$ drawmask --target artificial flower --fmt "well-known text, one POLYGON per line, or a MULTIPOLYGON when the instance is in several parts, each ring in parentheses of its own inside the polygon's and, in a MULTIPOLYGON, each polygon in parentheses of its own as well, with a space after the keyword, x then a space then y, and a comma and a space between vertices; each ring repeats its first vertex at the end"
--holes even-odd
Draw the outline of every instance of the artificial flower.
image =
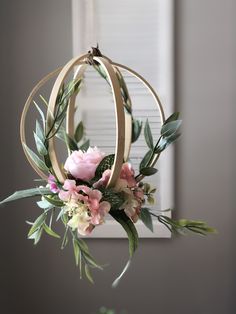
POLYGON ((75 200, 71 200, 70 202, 66 203, 65 207, 67 212, 68 212, 71 217, 67 224, 73 230, 77 229, 78 233, 82 235, 88 235, 90 232, 90 224, 91 218, 89 214, 89 210, 87 206, 81 202, 75 202, 75 200))
POLYGON ((57 185, 56 182, 56 180, 54 176, 50 174, 48 178, 48 182, 50 190, 54 193, 58 193, 60 190, 57 185))
POLYGON ((97 147, 91 148, 90 146, 86 152, 85 152, 81 150, 75 151, 72 152, 72 153, 67 159, 64 166, 65 170, 69 172, 74 178, 83 180, 84 181, 88 181, 92 179, 95 175, 95 172, 98 165, 104 157, 105 153, 101 152, 97 147))

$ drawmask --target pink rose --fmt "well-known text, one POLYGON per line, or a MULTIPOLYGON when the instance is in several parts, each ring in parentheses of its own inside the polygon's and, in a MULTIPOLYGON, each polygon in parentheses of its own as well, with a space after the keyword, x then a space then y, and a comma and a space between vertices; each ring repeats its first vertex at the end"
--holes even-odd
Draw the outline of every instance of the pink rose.
POLYGON ((92 148, 90 147, 85 153, 81 150, 72 152, 72 153, 67 159, 64 166, 65 170, 67 170, 74 178, 79 179, 86 181, 90 180, 95 176, 95 172, 97 167, 106 154, 102 152, 96 147, 92 148))

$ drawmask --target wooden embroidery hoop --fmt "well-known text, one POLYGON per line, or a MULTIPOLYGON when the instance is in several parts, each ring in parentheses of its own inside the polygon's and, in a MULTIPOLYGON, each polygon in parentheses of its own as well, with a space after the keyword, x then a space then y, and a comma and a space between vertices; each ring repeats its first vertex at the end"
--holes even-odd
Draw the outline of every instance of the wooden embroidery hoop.
MULTIPOLYGON (((165 120, 164 110, 159 97, 150 84, 139 74, 133 70, 121 64, 113 62, 105 56, 103 56, 97 48, 93 48, 92 52, 76 57, 69 61, 66 65, 51 72, 38 82, 31 92, 24 106, 21 118, 20 127, 20 136, 23 149, 27 159, 32 167, 38 174, 42 178, 46 180, 48 176, 32 161, 26 148, 25 123, 28 110, 39 90, 44 85, 52 78, 57 76, 50 95, 46 119, 46 133, 52 125, 55 111, 57 97, 59 92, 69 73, 74 70, 75 65, 78 67, 74 75, 74 79, 81 79, 88 65, 95 63, 100 65, 105 72, 109 80, 111 86, 115 108, 116 122, 116 135, 115 158, 110 178, 107 187, 113 187, 116 183, 120 173, 123 162, 128 160, 130 150, 132 135, 132 120, 131 115, 125 112, 124 108, 122 95, 117 75, 118 71, 122 75, 119 69, 125 70, 130 74, 134 76, 141 81, 151 94, 156 104, 160 114, 161 122, 163 124, 165 120)), ((58 160, 55 145, 55 137, 53 136, 48 141, 48 150, 53 170, 57 178, 62 184, 66 178, 65 174, 58 160)), ((74 132, 74 115, 76 95, 71 95, 67 109, 66 126, 66 131, 69 136, 73 136, 74 132)), ((151 161, 150 166, 153 167, 159 158, 159 154, 155 154, 151 161)), ((144 176, 139 174, 137 181, 142 180, 144 176)))

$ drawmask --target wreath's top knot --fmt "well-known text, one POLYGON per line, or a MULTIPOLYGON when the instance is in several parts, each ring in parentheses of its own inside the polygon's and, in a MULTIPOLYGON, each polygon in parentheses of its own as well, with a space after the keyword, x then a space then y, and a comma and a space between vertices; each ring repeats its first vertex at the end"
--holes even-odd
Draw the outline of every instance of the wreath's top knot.
POLYGON ((102 57, 102 54, 100 50, 99 49, 98 43, 96 47, 91 47, 91 50, 88 51, 89 56, 86 59, 86 63, 89 63, 87 64, 92 65, 97 64, 96 60, 95 62, 93 58, 96 57, 102 57))

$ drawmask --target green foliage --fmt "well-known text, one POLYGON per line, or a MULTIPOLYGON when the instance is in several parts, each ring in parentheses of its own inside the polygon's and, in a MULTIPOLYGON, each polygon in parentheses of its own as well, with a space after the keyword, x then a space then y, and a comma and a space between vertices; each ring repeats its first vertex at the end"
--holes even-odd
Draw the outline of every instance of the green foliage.
POLYGON ((140 173, 146 176, 150 176, 155 174, 155 172, 156 174, 158 170, 156 168, 148 167, 144 167, 146 168, 141 168, 140 171, 140 173))
POLYGON ((36 122, 35 132, 38 138, 44 143, 45 138, 43 129, 42 128, 39 122, 38 121, 37 119, 36 122))
POLYGON ((34 132, 34 137, 37 150, 40 155, 44 156, 48 154, 47 148, 45 147, 44 143, 38 135, 34 132))
POLYGON ((43 225, 46 219, 47 215, 47 214, 48 213, 44 212, 39 216, 38 217, 33 224, 28 233, 28 237, 31 237, 36 231, 42 227, 43 227, 43 225))
POLYGON ((110 211, 111 216, 119 223, 120 223, 122 227, 123 227, 127 234, 129 242, 129 253, 131 259, 133 255, 138 246, 138 234, 133 222, 130 219, 125 213, 123 210, 118 210, 120 211, 110 211))
POLYGON ((178 120, 179 116, 179 112, 175 112, 165 120, 164 125, 172 121, 174 121, 178 120))
POLYGON ((201 235, 206 235, 209 233, 216 233, 216 229, 209 227, 206 223, 206 222, 201 221, 189 220, 185 219, 175 220, 167 216, 163 215, 157 215, 153 213, 150 214, 154 216, 159 220, 159 222, 165 225, 171 232, 176 233, 183 235, 187 233, 185 232, 191 231, 189 232, 197 233, 201 235))
POLYGON ((181 134, 179 133, 176 133, 172 134, 172 135, 160 138, 160 140, 158 144, 155 148, 155 152, 156 154, 160 153, 165 150, 168 146, 174 142, 179 138, 181 134))
POLYGON ((90 140, 88 139, 78 148, 83 151, 87 151, 90 145, 90 140))
MULTIPOLYGON (((45 130, 46 123, 43 111, 42 111, 38 105, 34 100, 33 102, 41 117, 41 118, 43 125, 43 130, 45 130)), ((37 121, 36 122, 37 124, 37 121)))
POLYGON ((84 135, 84 126, 82 120, 77 126, 77 128, 76 128, 74 136, 75 140, 77 143, 82 140, 82 139, 84 135))
POLYGON ((133 143, 138 140, 139 137, 141 133, 142 129, 142 121, 137 120, 133 118, 132 119, 132 143, 133 143))
POLYGON ((74 151, 78 150, 78 147, 76 141, 67 134, 65 134, 66 143, 68 148, 70 151, 74 151))
POLYGON ((181 120, 175 120, 177 121, 172 121, 167 123, 162 126, 161 131, 161 135, 164 137, 168 137, 176 133, 176 132, 179 128, 182 122, 181 120))
POLYGON ((116 288, 119 283, 121 279, 128 269, 130 265, 133 255, 136 250, 138 246, 138 234, 133 222, 130 219, 125 213, 123 210, 119 210, 115 211, 110 211, 110 215, 123 227, 127 234, 129 243, 129 259, 123 270, 113 283, 112 287, 116 288))
POLYGON ((90 253, 88 247, 85 242, 81 239, 77 237, 77 231, 73 232, 70 228, 70 231, 72 235, 73 246, 76 264, 76 265, 80 267, 80 271, 81 277, 82 279, 82 270, 84 266, 84 271, 87 278, 91 283, 93 283, 93 279, 90 270, 92 268, 96 268, 101 270, 103 269, 95 260, 90 253))
POLYGON ((59 207, 59 208, 64 206, 64 202, 60 200, 58 196, 53 194, 54 195, 46 196, 46 194, 43 198, 49 203, 55 207, 59 207))
POLYGON ((152 218, 150 212, 151 211, 147 208, 142 208, 140 213, 139 217, 147 228, 153 232, 153 223, 152 218))
POLYGON ((149 147, 152 151, 154 147, 153 146, 153 138, 150 127, 148 120, 147 118, 145 125, 144 130, 144 132, 145 140, 147 144, 148 148, 149 147))
POLYGON ((150 168, 151 163, 155 154, 159 154, 163 151, 172 143, 176 140, 177 140, 180 135, 177 131, 178 130, 180 126, 182 121, 178 120, 179 114, 180 113, 176 112, 171 115, 164 123, 161 129, 161 135, 154 147, 153 140, 153 138, 149 124, 147 119, 144 130, 145 140, 149 149, 149 150, 145 155, 140 164, 139 168, 142 175, 152 175, 156 173, 155 170, 147 170, 143 168, 150 168))
POLYGON ((99 188, 99 189, 102 193, 102 201, 108 201, 111 205, 112 206, 111 210, 116 210, 120 208, 124 202, 124 200, 123 193, 119 193, 114 191, 113 189, 102 187, 99 188))
POLYGON ((81 82, 81 80, 71 80, 66 87, 62 87, 57 98, 55 114, 54 113, 54 118, 45 138, 47 142, 47 140, 56 135, 60 128, 66 116, 68 106, 70 97, 75 94, 78 93, 81 82))
POLYGON ((45 223, 43 224, 43 228, 47 234, 51 236, 56 238, 60 238, 60 235, 59 235, 55 232, 45 223))
POLYGON ((43 171, 47 171, 48 172, 49 170, 44 161, 41 160, 29 147, 25 144, 24 143, 24 147, 28 154, 31 159, 36 166, 43 171))
POLYGON ((114 162, 115 156, 116 155, 113 154, 105 156, 99 164, 97 168, 95 173, 95 177, 99 179, 102 175, 105 170, 110 169, 111 169, 114 162))
POLYGON ((50 203, 44 198, 42 200, 37 202, 38 207, 42 209, 50 209, 55 208, 53 207, 55 206, 50 203))
POLYGON ((1 200, 0 205, 9 202, 14 201, 20 199, 36 196, 50 195, 51 193, 50 189, 48 188, 33 188, 31 189, 30 189, 18 191, 13 194, 2 201, 1 200))
POLYGON ((141 161, 140 163, 139 170, 140 171, 142 170, 140 169, 146 168, 148 165, 150 160, 151 160, 153 153, 152 149, 151 151, 150 149, 145 155, 141 161))

